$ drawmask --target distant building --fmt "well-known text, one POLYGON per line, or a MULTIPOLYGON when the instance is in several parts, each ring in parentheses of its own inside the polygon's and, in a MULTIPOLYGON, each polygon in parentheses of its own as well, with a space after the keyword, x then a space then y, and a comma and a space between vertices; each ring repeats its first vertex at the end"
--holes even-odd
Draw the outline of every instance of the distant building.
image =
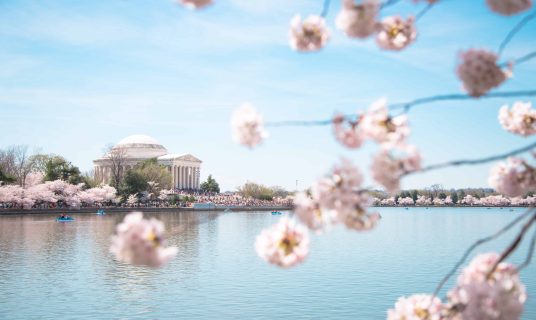
POLYGON ((172 154, 168 153, 167 149, 154 138, 144 135, 132 135, 122 140, 112 148, 112 151, 101 158, 93 161, 95 176, 98 180, 105 182, 111 182, 113 163, 119 163, 123 171, 133 168, 137 164, 146 160, 156 158, 159 163, 167 167, 172 177, 172 184, 173 188, 184 189, 192 189, 197 190, 200 186, 200 171, 202 161, 190 154, 172 154), (113 158, 117 159, 119 156, 121 161, 113 160, 113 158))

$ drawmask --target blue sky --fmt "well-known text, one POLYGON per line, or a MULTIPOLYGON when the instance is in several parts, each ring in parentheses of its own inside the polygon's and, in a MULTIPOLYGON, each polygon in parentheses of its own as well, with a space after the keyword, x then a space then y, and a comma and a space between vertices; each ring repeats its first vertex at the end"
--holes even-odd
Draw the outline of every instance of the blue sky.
MULTIPOLYGON (((302 189, 327 171, 342 155, 351 159, 365 171, 368 186, 372 184, 367 172, 376 147, 371 143, 356 151, 347 151, 333 139, 330 127, 270 128, 270 138, 253 152, 233 143, 228 121, 234 108, 249 101, 264 115, 266 121, 328 119, 336 112, 351 112, 362 109, 383 95, 395 103, 433 94, 462 92, 454 73, 457 52, 471 47, 496 49, 504 36, 522 16, 504 17, 491 13, 482 1, 444 0, 418 22, 418 41, 404 51, 397 53, 380 51, 372 39, 365 41, 349 40, 334 27, 340 1, 334 1, 327 18, 332 34, 329 45, 320 53, 300 54, 289 49, 287 36, 289 21, 296 14, 318 14, 323 6, 321 0, 216 0, 214 6, 198 12, 186 10, 169 0, 44 1, 0 0, 0 107, 1 113, 0 148, 15 144, 27 144, 48 153, 61 154, 85 171, 92 168, 92 159, 101 156, 104 146, 132 134, 147 134, 159 140, 170 152, 191 153, 203 160, 202 179, 212 173, 225 190, 232 190, 247 180, 294 189, 296 179, 302 189)), ((529 144, 529 140, 504 132, 497 122, 497 112, 502 104, 515 102, 515 98, 464 102, 447 102, 418 106, 409 113, 412 133, 410 141, 421 149, 425 164, 489 155, 529 144)), ((436 171, 410 177, 403 181, 403 188, 425 187, 437 183, 450 187, 486 186, 490 165, 436 171)), ((535 20, 518 34, 505 51, 504 58, 518 57, 536 49, 536 24, 535 20)), ((500 91, 536 89, 536 62, 530 61, 516 68, 514 77, 501 87, 500 91)), ((422 8, 407 0, 384 11, 382 15, 415 13, 422 8)))

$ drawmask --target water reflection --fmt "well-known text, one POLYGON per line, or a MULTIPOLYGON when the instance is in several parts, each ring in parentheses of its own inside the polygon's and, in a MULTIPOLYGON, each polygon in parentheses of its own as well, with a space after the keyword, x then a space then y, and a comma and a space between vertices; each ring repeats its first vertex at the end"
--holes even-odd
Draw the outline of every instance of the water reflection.
MULTIPOLYGON (((336 318, 385 319, 385 312, 400 295, 431 291, 468 245, 476 239, 489 234, 512 219, 512 215, 498 210, 460 209, 412 210, 381 209, 383 220, 373 232, 355 233, 338 227, 323 237, 313 236, 311 256, 305 264, 291 270, 281 270, 265 264, 255 254, 253 244, 257 233, 281 218, 266 212, 176 212, 146 213, 162 220, 166 225, 169 244, 179 248, 178 257, 162 269, 150 269, 128 265, 115 261, 109 252, 110 237, 117 223, 123 220, 124 214, 100 216, 92 215, 76 215, 73 223, 58 223, 49 215, 0 217, 0 319, 47 319, 66 318, 89 319, 149 318, 168 319, 186 318, 223 319, 246 318, 304 318, 313 319, 336 318)), ((536 287, 536 269, 532 265, 521 274, 530 297, 524 319, 536 319, 536 304, 533 297, 536 287)), ((483 251, 504 247, 512 233, 484 247, 483 251)), ((524 258, 525 243, 520 252, 511 258, 518 263, 524 258)))

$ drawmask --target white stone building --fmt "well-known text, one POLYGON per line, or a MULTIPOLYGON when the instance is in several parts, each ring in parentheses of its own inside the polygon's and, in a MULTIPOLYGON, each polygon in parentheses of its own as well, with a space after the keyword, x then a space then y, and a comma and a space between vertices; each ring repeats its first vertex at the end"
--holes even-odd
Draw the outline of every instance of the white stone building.
MULTIPOLYGON (((112 153, 115 149, 116 154, 120 154, 121 160, 115 163, 119 162, 124 172, 134 167, 138 163, 149 159, 156 158, 159 163, 166 166, 171 174, 173 188, 184 189, 192 189, 197 190, 200 186, 200 171, 202 161, 190 154, 170 154, 165 147, 153 138, 145 135, 132 135, 120 141, 117 145, 112 148, 112 153)), ((109 152, 101 158, 93 161, 95 176, 98 180, 107 182, 111 181, 113 163, 109 152)))

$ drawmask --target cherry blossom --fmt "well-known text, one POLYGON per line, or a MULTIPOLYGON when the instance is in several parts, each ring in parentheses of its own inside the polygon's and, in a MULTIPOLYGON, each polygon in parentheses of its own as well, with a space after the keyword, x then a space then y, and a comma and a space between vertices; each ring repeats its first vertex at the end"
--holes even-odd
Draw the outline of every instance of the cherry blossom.
POLYGON ((292 267, 304 261, 309 253, 309 237, 307 229, 305 227, 286 217, 282 217, 279 222, 268 229, 263 230, 256 240, 255 247, 258 255, 267 262, 285 268, 292 267))
POLYGON ((453 203, 453 201, 450 195, 446 197, 443 202, 444 202, 445 205, 452 205, 453 203))
POLYGON ((461 202, 464 204, 469 205, 480 205, 481 203, 479 199, 471 195, 466 195, 462 200, 461 202))
POLYGON ((361 146, 364 140, 364 136, 357 122, 351 122, 345 121, 344 115, 336 115, 333 120, 333 124, 334 134, 336 138, 340 143, 349 148, 357 148, 361 146))
POLYGON ((399 298, 395 304, 394 309, 388 309, 387 320, 440 320, 443 307, 440 299, 431 295, 421 294, 416 294, 411 296, 399 298))
POLYGON ((490 90, 499 86, 507 79, 508 72, 501 69, 497 64, 498 56, 494 53, 489 51, 476 49, 471 49, 460 54, 461 63, 457 66, 457 73, 463 84, 464 89, 473 97, 479 97, 486 94, 490 90))
POLYGON ((138 203, 138 198, 136 194, 132 194, 130 195, 129 195, 126 201, 128 204, 133 205, 137 203, 138 203))
POLYGON ((510 199, 505 197, 501 195, 489 195, 491 196, 484 197, 480 199, 480 201, 481 205, 488 206, 496 206, 501 207, 510 205, 510 199))
POLYGON ((506 104, 500 108, 498 118, 500 123, 504 129, 508 131, 525 137, 536 133, 536 110, 532 109, 532 104, 529 102, 523 102, 519 101, 514 103, 510 110, 506 104))
POLYGON ((421 195, 419 196, 418 196, 416 201, 416 205, 423 206, 430 206, 432 204, 432 200, 428 197, 421 195))
POLYGON ((443 200, 439 198, 435 198, 433 201, 433 204, 437 206, 443 206, 445 204, 444 200, 443 200))
POLYGON ((317 51, 324 47, 329 39, 329 31, 326 25, 324 17, 318 16, 310 16, 306 19, 302 21, 301 16, 297 14, 291 21, 291 25, 289 33, 290 41, 290 46, 295 50, 305 52, 317 51))
POLYGON ((304 194, 298 194, 294 201, 296 214, 300 220, 313 230, 320 232, 325 230, 331 225, 337 223, 344 223, 348 228, 360 231, 369 229, 374 227, 380 216, 375 213, 368 213, 367 209, 371 202, 369 195, 361 190, 362 176, 358 169, 347 159, 342 159, 341 164, 334 167, 329 175, 318 180, 311 188, 311 199, 304 194))
POLYGON ((263 126, 263 118, 251 105, 246 103, 235 110, 231 120, 231 124, 233 131, 233 135, 234 139, 237 143, 242 144, 251 148, 261 143, 267 136, 263 126))
POLYGON ((450 301, 453 305, 458 306, 457 310, 461 310, 461 318, 465 320, 478 320, 519 319, 523 310, 523 306, 526 300, 526 294, 525 289, 519 278, 518 272, 514 266, 508 263, 503 262, 499 263, 494 271, 489 275, 490 271, 499 259, 499 255, 495 253, 487 253, 476 256, 469 265, 462 272, 458 278, 457 285, 448 295, 450 301))
POLYGON ((398 200, 398 204, 401 206, 410 206, 414 205, 414 202, 412 198, 410 197, 406 197, 402 198, 399 198, 398 200))
POLYGON ((497 13, 508 16, 514 15, 530 9, 532 6, 532 0, 486 0, 487 3, 491 10, 497 13))
POLYGON ((336 18, 336 27, 341 30, 348 36, 354 38, 366 38, 375 33, 378 25, 377 20, 379 9, 378 1, 374 0, 364 0, 361 4, 356 4, 354 0, 343 0, 343 5, 341 11, 336 18))
POLYGON ((112 244, 110 250, 119 261, 135 265, 149 266, 154 268, 162 266, 167 263, 177 254, 177 247, 165 247, 166 242, 163 235, 164 231, 164 224, 155 218, 148 220, 143 218, 142 212, 133 212, 125 216, 122 223, 117 226, 116 233, 112 238, 112 244))
POLYGON ((396 205, 395 198, 393 197, 389 197, 391 198, 387 198, 380 201, 380 204, 386 206, 392 206, 396 205))
POLYGON ((405 20, 398 16, 390 16, 383 19, 380 25, 380 30, 375 38, 380 48, 387 50, 402 50, 412 43, 416 38, 417 34, 414 23, 415 19, 411 16, 405 20))
POLYGON ((303 223, 310 229, 320 233, 326 230, 330 226, 337 222, 337 212, 333 210, 322 209, 317 201, 314 200, 306 194, 302 192, 296 194, 294 201, 295 210, 294 211, 299 220, 303 223))
POLYGON ((500 193, 505 195, 514 197, 517 196, 522 196, 531 191, 536 190, 536 169, 527 164, 522 158, 509 157, 505 162, 501 162, 492 168, 489 179, 489 184, 500 193))
POLYGON ((396 193, 400 187, 400 180, 403 175, 410 172, 419 170, 421 166, 421 158, 417 149, 413 146, 407 146, 400 149, 403 155, 398 155, 394 153, 394 149, 382 148, 378 154, 374 157, 371 169, 374 180, 379 183, 390 193, 396 193))
POLYGON ((200 9, 205 7, 213 3, 213 0, 179 0, 179 3, 186 7, 190 9, 200 9))
POLYGON ((372 104, 363 116, 361 122, 362 131, 365 136, 372 139, 378 143, 390 146, 394 146, 403 144, 410 132, 407 117, 406 115, 401 115, 394 117, 390 117, 387 105, 387 101, 385 98, 381 98, 372 104))

